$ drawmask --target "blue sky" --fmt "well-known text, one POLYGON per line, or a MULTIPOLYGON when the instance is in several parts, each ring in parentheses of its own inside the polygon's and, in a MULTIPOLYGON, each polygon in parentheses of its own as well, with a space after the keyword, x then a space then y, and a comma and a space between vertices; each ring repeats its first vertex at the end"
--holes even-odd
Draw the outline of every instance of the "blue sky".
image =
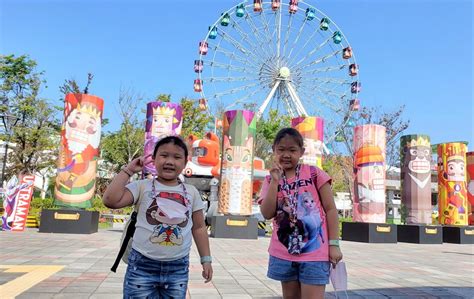
MULTIPOLYGON (((58 102, 60 97, 59 87, 65 79, 74 78, 84 86, 87 72, 92 72, 95 77, 90 92, 105 99, 105 116, 112 121, 104 130, 116 130, 119 124, 115 115, 120 88, 131 88, 151 100, 159 93, 171 94, 174 102, 183 97, 197 98, 191 86, 195 75, 192 68, 193 60, 197 58, 197 43, 206 36, 208 26, 216 21, 222 12, 236 5, 238 1, 186 1, 182 0, 168 1, 114 1, 110 0, 82 1, 0 0, 0 53, 5 54, 27 54, 38 62, 38 70, 44 70, 48 88, 42 90, 41 96, 58 102)), ((390 111, 401 105, 406 104, 404 117, 411 122, 406 134, 421 133, 430 135, 433 143, 461 140, 469 141, 469 149, 474 150, 473 117, 473 49, 472 2, 468 0, 425 1, 419 0, 381 1, 327 0, 306 0, 334 20, 348 38, 357 57, 363 89, 359 97, 364 106, 381 106, 383 110, 390 111)))

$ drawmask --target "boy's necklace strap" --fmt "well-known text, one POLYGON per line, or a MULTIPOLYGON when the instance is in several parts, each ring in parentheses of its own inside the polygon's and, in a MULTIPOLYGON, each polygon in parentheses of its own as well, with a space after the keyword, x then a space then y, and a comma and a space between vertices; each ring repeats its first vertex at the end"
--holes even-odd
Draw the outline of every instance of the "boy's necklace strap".
MULTIPOLYGON (((191 206, 190 201, 188 198, 188 193, 185 185, 178 177, 178 182, 182 187, 183 191, 183 195, 185 204, 188 209, 189 210, 191 206)), ((155 185, 155 181, 157 181, 157 177, 155 176, 153 176, 152 181, 152 198, 155 199, 156 199, 158 195, 156 189, 155 185)))

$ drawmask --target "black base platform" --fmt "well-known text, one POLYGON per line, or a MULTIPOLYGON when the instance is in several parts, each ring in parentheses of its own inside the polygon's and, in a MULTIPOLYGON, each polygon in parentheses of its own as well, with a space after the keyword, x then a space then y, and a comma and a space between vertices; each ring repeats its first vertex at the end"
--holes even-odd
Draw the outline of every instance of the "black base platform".
POLYGON ((224 238, 247 239, 257 239, 258 235, 257 218, 252 217, 240 216, 213 216, 211 222, 211 231, 210 236, 216 238, 224 238))
POLYGON ((98 230, 99 212, 95 211, 75 210, 59 209, 61 210, 49 210, 43 209, 41 213, 39 232, 50 233, 59 233, 82 234, 87 234, 96 233, 98 230))
POLYGON ((397 229, 395 224, 375 223, 349 222, 342 222, 342 240, 361 242, 372 243, 397 243, 397 229))
POLYGON ((421 244, 442 244, 443 240, 443 231, 441 226, 430 225, 420 224, 409 224, 405 225, 397 225, 397 238, 398 242, 414 243, 421 244))
POLYGON ((466 244, 474 244, 474 226, 443 226, 443 242, 447 243, 466 244))

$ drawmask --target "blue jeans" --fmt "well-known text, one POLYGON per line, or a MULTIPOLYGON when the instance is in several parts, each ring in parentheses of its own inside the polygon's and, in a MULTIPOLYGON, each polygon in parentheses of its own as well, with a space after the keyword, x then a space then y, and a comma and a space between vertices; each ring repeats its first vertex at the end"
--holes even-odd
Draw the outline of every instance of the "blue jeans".
POLYGON ((171 261, 161 261, 150 259, 144 256, 137 251, 133 249, 129 253, 128 265, 125 276, 124 283, 123 298, 185 298, 187 289, 189 269, 189 255, 180 259, 171 261))
POLYGON ((300 262, 295 262, 284 260, 270 255, 267 275, 268 277, 282 282, 297 281, 304 284, 313 285, 324 285, 329 283, 330 265, 329 261, 300 262))

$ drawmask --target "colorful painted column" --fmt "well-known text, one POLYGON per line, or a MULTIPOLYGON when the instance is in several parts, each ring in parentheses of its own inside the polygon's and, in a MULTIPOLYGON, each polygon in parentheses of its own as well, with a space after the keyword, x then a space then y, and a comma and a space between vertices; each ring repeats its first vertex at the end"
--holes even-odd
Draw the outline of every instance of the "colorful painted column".
POLYGON ((91 203, 95 190, 97 163, 99 156, 99 148, 101 133, 101 124, 103 112, 103 99, 89 94, 71 94, 66 94, 63 125, 61 131, 61 142, 59 152, 59 159, 54 193, 55 197, 55 204, 62 206, 69 207, 88 208, 92 206, 91 203))
POLYGON ((468 225, 468 220, 467 194, 466 183, 466 157, 467 147, 465 143, 459 142, 438 144, 438 197, 439 219, 439 224, 452 225, 468 225))
POLYGON ((317 117, 298 117, 292 119, 291 126, 300 132, 304 139, 305 152, 302 158, 302 163, 305 164, 315 166, 322 168, 323 139, 323 129, 324 119, 317 117))
POLYGON ((408 212, 406 219, 406 224, 432 224, 431 213, 432 213, 431 198, 431 147, 429 135, 406 135, 401 137, 400 141, 401 159, 401 198, 403 205, 407 208, 408 212))
POLYGON ((354 183, 354 193, 353 216, 354 221, 359 222, 385 223, 386 219, 386 212, 385 207, 386 203, 385 188, 385 158, 386 136, 386 131, 385 127, 379 125, 370 124, 354 127, 354 133, 353 147, 354 153, 354 174, 355 178, 354 183))
POLYGON ((256 130, 256 118, 253 112, 245 110, 233 110, 224 112, 223 127, 223 137, 221 179, 218 207, 218 212, 227 215, 252 215, 252 185, 253 163, 254 141, 256 130))
MULTIPOLYGON (((145 136, 144 155, 152 155, 154 150, 155 145, 160 138, 170 135, 178 135, 181 133, 183 110, 181 106, 175 103, 163 102, 151 102, 147 104, 145 132, 145 136)), ((151 156, 146 161, 145 166, 143 171, 145 175, 151 174, 156 176, 156 170, 151 156)))
POLYGON ((2 217, 2 229, 12 231, 23 231, 26 225, 26 220, 28 215, 33 189, 34 181, 35 177, 32 175, 22 175, 19 180, 16 175, 12 177, 8 182, 5 188, 2 192, 3 202, 3 207, 4 209, 2 217))
POLYGON ((468 220, 469 225, 474 225, 474 152, 467 152, 466 154, 467 166, 467 181, 466 179, 467 185, 468 207, 469 211, 468 220))

